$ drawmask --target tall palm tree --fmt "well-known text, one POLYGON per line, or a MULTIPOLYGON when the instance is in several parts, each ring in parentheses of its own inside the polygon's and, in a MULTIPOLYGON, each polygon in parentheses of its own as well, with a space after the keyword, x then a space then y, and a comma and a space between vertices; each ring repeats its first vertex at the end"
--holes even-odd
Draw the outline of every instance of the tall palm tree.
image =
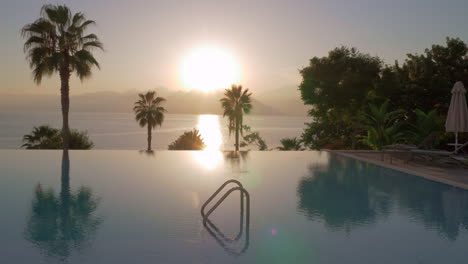
POLYGON ((248 89, 243 90, 242 86, 232 85, 231 89, 226 89, 224 96, 220 101, 223 109, 224 110, 223 117, 227 116, 229 119, 229 123, 228 125, 230 136, 233 131, 235 132, 235 150, 238 151, 239 149, 239 134, 243 134, 243 113, 248 114, 252 108, 251 101, 251 94, 248 89))
POLYGON ((148 142, 147 151, 150 152, 151 150, 151 143, 152 137, 151 132, 157 125, 161 126, 164 120, 164 114, 166 111, 166 109, 160 105, 167 100, 157 96, 156 91, 149 91, 145 94, 139 94, 139 100, 135 102, 134 111, 136 116, 136 120, 141 127, 147 126, 147 130, 148 134, 147 141, 148 142))
POLYGON ((33 72, 34 81, 38 84, 41 83, 43 76, 50 76, 54 73, 58 73, 61 81, 61 100, 63 124, 62 134, 63 140, 63 150, 69 149, 69 141, 70 135, 68 115, 69 113, 69 82, 71 74, 74 73, 82 80, 90 77, 94 66, 99 68, 99 64, 92 54, 93 49, 103 49, 103 45, 95 34, 85 34, 87 27, 96 23, 91 20, 87 20, 84 15, 80 12, 73 14, 67 6, 63 5, 44 5, 41 10, 40 18, 30 24, 25 25, 22 29, 22 34, 26 41, 24 45, 24 50, 27 54, 30 66, 33 72))

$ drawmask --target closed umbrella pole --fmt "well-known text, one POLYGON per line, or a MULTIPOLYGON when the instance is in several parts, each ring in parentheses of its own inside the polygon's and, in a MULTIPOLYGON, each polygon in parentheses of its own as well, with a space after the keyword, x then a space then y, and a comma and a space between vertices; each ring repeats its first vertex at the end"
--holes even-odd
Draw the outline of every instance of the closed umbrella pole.
POLYGON ((446 131, 455 133, 455 152, 459 151, 458 150, 458 132, 468 132, 468 109, 466 101, 466 90, 462 82, 457 82, 451 91, 452 95, 449 110, 447 115, 447 119, 445 125, 446 131))

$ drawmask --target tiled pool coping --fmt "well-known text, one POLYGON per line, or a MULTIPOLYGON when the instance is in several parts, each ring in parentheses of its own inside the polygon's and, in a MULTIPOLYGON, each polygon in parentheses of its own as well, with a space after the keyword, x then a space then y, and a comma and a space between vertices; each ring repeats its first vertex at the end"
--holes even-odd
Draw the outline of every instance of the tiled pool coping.
POLYGON ((387 161, 380 161, 381 153, 374 151, 345 151, 323 150, 325 151, 346 157, 351 158, 370 163, 402 172, 410 174, 441 183, 468 190, 468 170, 464 169, 455 169, 435 167, 419 165, 413 164, 415 163, 406 164, 399 162, 395 162, 391 163, 387 161))

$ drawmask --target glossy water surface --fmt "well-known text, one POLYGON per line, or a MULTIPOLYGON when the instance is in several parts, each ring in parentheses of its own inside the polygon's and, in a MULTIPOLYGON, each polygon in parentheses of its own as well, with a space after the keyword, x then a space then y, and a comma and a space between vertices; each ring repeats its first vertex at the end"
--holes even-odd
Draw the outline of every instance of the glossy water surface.
POLYGON ((2 150, 0 154, 0 263, 466 263, 468 255, 468 192, 413 176, 346 158, 339 157, 323 152, 253 152, 236 154, 229 152, 176 152, 162 151, 149 155, 135 151, 71 151, 68 157, 59 151, 36 151, 2 150), (209 217, 219 232, 208 232, 200 218, 200 206, 227 179, 238 179, 250 193, 250 225, 240 225, 239 195, 234 193, 209 217), (223 237, 234 237, 240 233, 239 240, 229 243, 223 237))

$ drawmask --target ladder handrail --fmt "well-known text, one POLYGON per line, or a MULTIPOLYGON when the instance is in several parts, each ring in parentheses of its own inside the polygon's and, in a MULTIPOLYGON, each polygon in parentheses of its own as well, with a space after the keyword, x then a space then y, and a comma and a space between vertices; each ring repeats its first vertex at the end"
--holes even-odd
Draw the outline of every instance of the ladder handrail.
POLYGON ((250 196, 248 192, 242 185, 239 181, 235 180, 228 180, 221 185, 207 200, 201 207, 201 214, 203 218, 203 224, 206 229, 211 236, 230 254, 237 256, 241 255, 246 251, 249 246, 250 220, 250 196), (240 228, 239 232, 237 236, 233 238, 227 238, 209 219, 209 217, 228 196, 235 191, 240 191, 240 228), (226 243, 232 243, 239 240, 242 236, 244 232, 244 195, 246 202, 246 213, 245 217, 246 227, 245 233, 246 237, 244 247, 238 251, 228 247, 226 243), (238 187, 232 187, 209 209, 207 213, 204 212, 209 203, 230 183, 235 183, 238 187))
MULTIPOLYGON (((234 191, 238 190, 241 192, 241 196, 242 198, 244 194, 246 196, 247 212, 251 211, 250 210, 250 197, 248 192, 242 187, 233 187, 224 194, 218 201, 208 212, 204 217, 204 220, 206 220, 209 216, 225 199, 234 191)), ((249 217, 247 217, 246 221, 248 225, 249 223, 249 217)))
MULTIPOLYGON (((204 212, 207 205, 225 188, 226 184, 227 185, 230 183, 234 183, 238 185, 239 187, 243 189, 243 185, 238 181, 233 179, 231 179, 222 184, 205 202, 202 206, 201 209, 201 214, 204 220, 207 217, 204 212)), ((242 191, 241 193, 241 198, 243 201, 242 191)))

